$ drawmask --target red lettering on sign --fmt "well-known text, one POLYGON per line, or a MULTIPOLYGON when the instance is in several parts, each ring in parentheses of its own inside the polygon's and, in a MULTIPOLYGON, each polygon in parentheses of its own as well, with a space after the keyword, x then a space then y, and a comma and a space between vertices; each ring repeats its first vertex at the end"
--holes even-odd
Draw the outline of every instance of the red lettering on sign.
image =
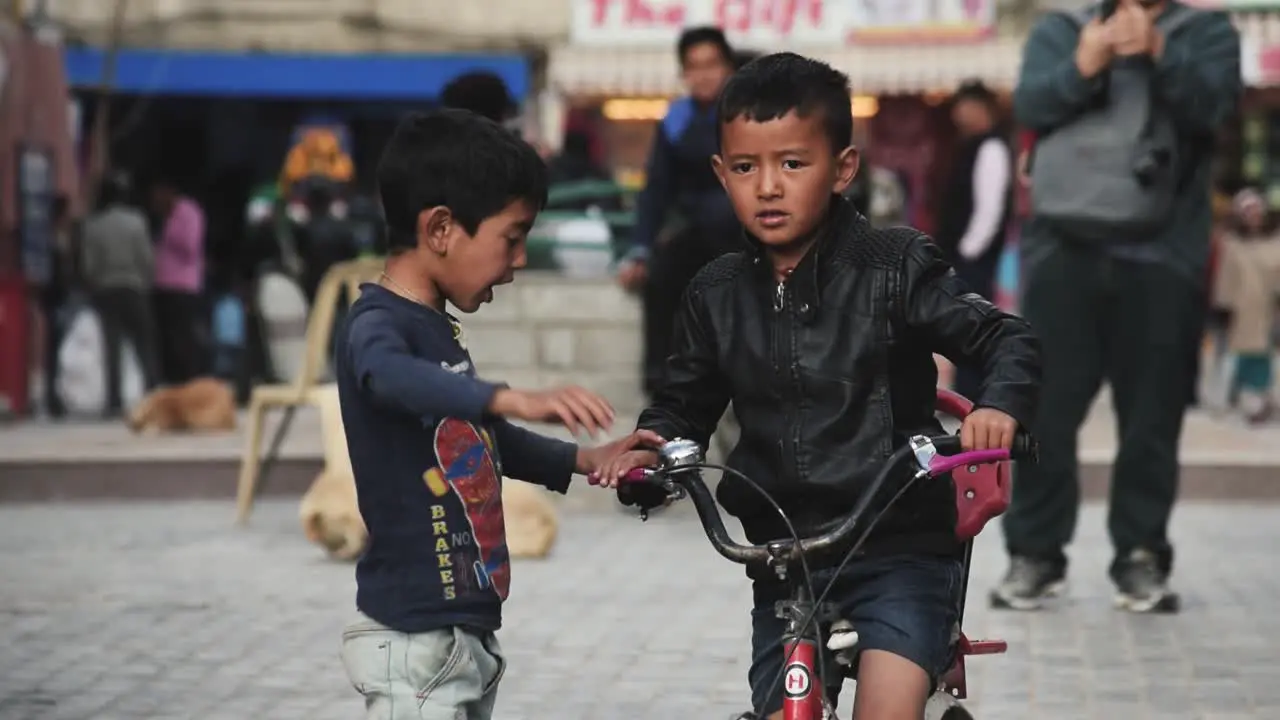
POLYGON ((591 23, 594 27, 607 25, 611 10, 620 6, 622 10, 620 24, 627 27, 660 26, 680 27, 685 23, 686 11, 685 3, 681 1, 649 3, 644 0, 591 0, 591 23))
POLYGON ((787 689, 794 692, 803 691, 805 684, 804 678, 797 672, 793 672, 788 674, 786 681, 787 683, 787 689))
POLYGON ((1258 52, 1260 68, 1266 77, 1273 77, 1280 73, 1280 47, 1267 47, 1258 52))
POLYGON ((823 21, 824 0, 716 0, 714 13, 716 24, 729 32, 746 33, 754 29, 767 30, 782 36, 789 35, 799 20, 812 27, 819 27, 823 21))
POLYGON ((673 26, 682 26, 685 24, 686 12, 686 8, 683 2, 680 2, 667 5, 663 10, 661 20, 664 25, 673 26))

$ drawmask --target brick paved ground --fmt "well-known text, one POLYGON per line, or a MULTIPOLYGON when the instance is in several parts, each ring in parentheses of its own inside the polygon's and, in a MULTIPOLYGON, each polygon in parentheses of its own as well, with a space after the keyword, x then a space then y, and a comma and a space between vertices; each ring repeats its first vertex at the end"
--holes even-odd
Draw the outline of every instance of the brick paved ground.
MULTIPOLYGON (((323 720, 360 717, 360 702, 346 684, 337 656, 337 635, 352 606, 352 568, 327 562, 300 538, 293 502, 268 501, 246 531, 231 527, 231 506, 221 503, 0 506, 0 720, 132 720, 150 718, 323 720)), ((1175 523, 1186 611, 1179 617, 1131 617, 1110 610, 1102 513, 1095 507, 1084 513, 1069 600, 1053 612, 1038 615, 996 614, 975 602, 969 627, 976 635, 1002 635, 1013 644, 1009 656, 974 660, 975 709, 983 720, 1280 718, 1280 618, 1271 610, 1280 592, 1274 555, 1280 544, 1280 507, 1200 504, 1181 508, 1175 523)), ((672 514, 644 525, 614 513, 568 513, 553 560, 517 564, 503 639, 512 663, 499 704, 499 720, 723 718, 743 706, 747 587, 738 569, 714 556, 689 513, 672 514)), ((985 590, 1002 568, 996 532, 980 548, 975 587, 985 590)))

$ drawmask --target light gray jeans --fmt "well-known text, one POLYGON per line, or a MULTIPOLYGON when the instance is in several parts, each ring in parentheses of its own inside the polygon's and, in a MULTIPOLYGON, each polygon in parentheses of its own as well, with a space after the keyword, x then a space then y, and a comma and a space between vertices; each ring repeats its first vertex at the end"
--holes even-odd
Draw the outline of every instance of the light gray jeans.
POLYGON ((358 619, 344 629, 342 644, 342 660, 351 683, 365 699, 366 720, 491 720, 497 689, 506 664, 495 636, 491 633, 477 634, 455 627, 414 634, 407 634, 390 629, 361 614, 358 619))

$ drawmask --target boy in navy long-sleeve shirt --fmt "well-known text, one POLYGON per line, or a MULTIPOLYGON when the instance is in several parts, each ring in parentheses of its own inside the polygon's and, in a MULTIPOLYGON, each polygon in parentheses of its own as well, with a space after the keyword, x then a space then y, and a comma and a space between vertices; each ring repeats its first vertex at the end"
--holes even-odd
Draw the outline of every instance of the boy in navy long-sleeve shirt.
POLYGON ((396 720, 403 718, 488 720, 505 663, 495 637, 511 579, 501 500, 503 474, 565 493, 573 473, 588 473, 622 449, 662 441, 651 433, 637 433, 599 448, 585 449, 522 429, 505 418, 557 422, 593 433, 612 424, 613 410, 601 397, 577 387, 544 392, 519 391, 478 379, 464 344, 459 322, 445 311, 446 300, 464 313, 474 312, 525 263, 525 238, 547 195, 547 170, 534 149, 496 124, 465 111, 447 110, 404 120, 387 147, 377 173, 388 230, 389 259, 379 283, 364 285, 335 347, 339 394, 361 514, 370 532, 369 548, 356 567, 358 619, 343 632, 343 661, 353 685, 365 696, 369 719, 396 720))

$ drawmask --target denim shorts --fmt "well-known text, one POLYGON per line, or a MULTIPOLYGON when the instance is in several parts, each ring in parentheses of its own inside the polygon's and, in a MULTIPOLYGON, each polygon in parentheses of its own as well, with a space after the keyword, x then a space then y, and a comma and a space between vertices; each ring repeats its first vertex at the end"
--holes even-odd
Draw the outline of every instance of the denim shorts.
MULTIPOLYGON (((959 631, 958 622, 963 567, 958 559, 919 555, 899 555, 852 560, 840 575, 826 600, 838 608, 840 617, 852 623, 859 636, 857 650, 882 650, 909 660, 923 668, 935 682, 950 668, 959 631)), ((782 709, 780 673, 784 656, 781 640, 786 622, 776 617, 775 602, 786 597, 786 588, 779 583, 756 580, 752 622, 752 658, 748 676, 754 711, 763 717, 782 709)), ((833 705, 842 686, 843 670, 823 647, 822 652, 827 693, 833 705)), ((814 571, 814 593, 821 594, 833 575, 830 571, 814 571)))
POLYGON ((361 615, 342 632, 342 660, 351 683, 364 698, 367 720, 491 720, 498 687, 506 664, 493 632, 475 633, 459 627, 449 627, 422 633, 407 634, 390 629, 365 616, 361 615))

